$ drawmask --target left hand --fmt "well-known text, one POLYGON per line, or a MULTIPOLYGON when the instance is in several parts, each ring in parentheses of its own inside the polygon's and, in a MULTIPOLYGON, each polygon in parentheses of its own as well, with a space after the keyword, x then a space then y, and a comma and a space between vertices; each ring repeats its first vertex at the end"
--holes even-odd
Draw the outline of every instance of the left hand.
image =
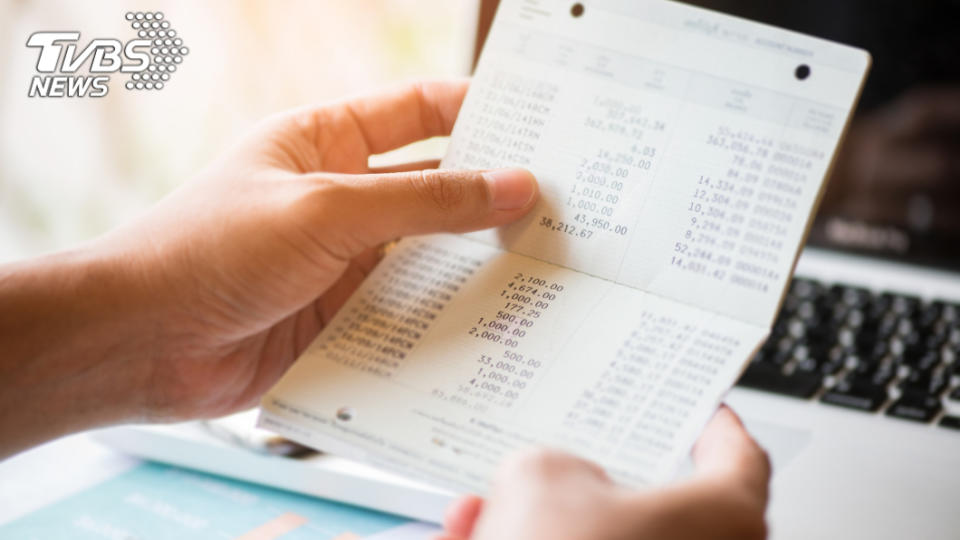
POLYGON ((468 495, 451 505, 445 523, 445 533, 434 540, 524 540, 537 539, 566 540, 715 539, 746 540, 763 539, 766 535, 764 517, 768 496, 770 465, 766 454, 747 433, 734 413, 723 405, 708 425, 693 451, 696 472, 692 478, 672 486, 653 490, 635 491, 615 485, 598 466, 571 455, 541 450, 515 456, 501 466, 487 500, 468 495))

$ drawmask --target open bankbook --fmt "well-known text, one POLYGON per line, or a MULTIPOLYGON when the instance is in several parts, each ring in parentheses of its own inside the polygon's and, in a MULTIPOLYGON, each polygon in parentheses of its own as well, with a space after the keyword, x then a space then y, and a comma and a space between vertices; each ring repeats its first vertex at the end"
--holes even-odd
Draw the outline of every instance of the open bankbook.
POLYGON ((540 181, 541 200, 522 221, 487 232, 407 238, 396 245, 262 403, 260 425, 296 441, 460 491, 484 493, 497 463, 509 451, 531 446, 557 447, 601 464, 615 481, 631 486, 652 485, 672 478, 705 424, 770 329, 870 61, 864 51, 718 13, 666 1, 503 0, 457 121, 442 167, 480 169, 510 166, 528 167, 540 181))

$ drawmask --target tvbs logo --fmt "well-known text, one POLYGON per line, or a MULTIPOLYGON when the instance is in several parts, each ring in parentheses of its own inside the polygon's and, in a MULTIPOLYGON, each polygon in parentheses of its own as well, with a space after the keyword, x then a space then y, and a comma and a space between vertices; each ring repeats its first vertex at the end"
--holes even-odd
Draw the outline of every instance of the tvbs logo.
POLYGON ((108 95, 111 76, 118 73, 130 76, 124 85, 127 90, 159 90, 163 88, 189 51, 163 14, 158 12, 128 12, 125 17, 137 34, 137 38, 125 42, 110 38, 95 38, 81 48, 80 32, 35 32, 28 38, 26 46, 39 49, 35 75, 31 79, 28 95, 32 97, 102 97, 108 95))

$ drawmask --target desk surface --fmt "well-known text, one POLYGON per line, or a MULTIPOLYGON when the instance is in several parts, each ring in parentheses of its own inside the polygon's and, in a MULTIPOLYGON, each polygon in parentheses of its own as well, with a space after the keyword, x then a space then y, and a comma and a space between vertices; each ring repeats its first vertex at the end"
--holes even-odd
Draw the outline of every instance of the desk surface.
POLYGON ((273 538, 292 533, 291 538, 358 539, 357 533, 370 540, 410 540, 438 532, 434 526, 360 508, 275 489, 157 464, 146 464, 100 445, 88 435, 82 434, 61 439, 19 455, 0 464, 0 531, 32 535, 101 533, 105 531, 145 538, 179 536, 188 529, 190 537, 251 538, 273 538))
POLYGON ((138 465, 141 461, 119 453, 97 443, 88 434, 77 434, 59 439, 0 462, 0 526, 65 497, 83 490, 138 465))

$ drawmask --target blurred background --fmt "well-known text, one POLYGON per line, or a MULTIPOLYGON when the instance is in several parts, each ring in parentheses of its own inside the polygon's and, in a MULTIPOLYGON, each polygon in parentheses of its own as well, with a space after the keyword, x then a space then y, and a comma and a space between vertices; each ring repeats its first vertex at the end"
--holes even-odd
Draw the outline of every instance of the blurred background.
MULTIPOLYGON (((198 171, 241 132, 268 114, 300 105, 326 101, 412 79, 468 75, 472 61, 479 3, 469 0, 232 1, 95 2, 0 0, 0 262, 60 249, 95 236, 134 217, 198 171), (123 16, 129 11, 161 11, 190 50, 163 90, 129 92, 121 86, 126 79, 114 74, 106 98, 27 98, 30 81, 36 70, 38 49, 25 47, 28 36, 37 31, 81 31, 81 47, 96 36, 127 40, 137 37, 123 16)), ((443 140, 434 140, 382 158, 386 161, 442 156, 443 140)))
MULTIPOLYGON (((250 125, 268 114, 300 105, 326 101, 412 79, 467 75, 495 11, 499 0, 293 0, 280 3, 252 0, 121 2, 113 0, 95 2, 0 0, 0 262, 74 245, 132 218, 191 176, 250 125), (163 90, 130 92, 120 87, 125 79, 112 81, 110 94, 104 99, 27 98, 38 52, 24 45, 30 33, 43 30, 82 31, 81 44, 96 36, 127 40, 136 36, 123 16, 129 11, 161 11, 191 51, 163 90)), ((960 270, 960 81, 960 31, 960 0, 942 0, 914 5, 897 0, 808 0, 804 2, 769 2, 765 0, 684 0, 697 5, 864 48, 873 54, 874 63, 809 240, 819 246, 960 270)), ((371 162, 380 164, 442 156, 445 140, 417 144, 371 162)))

